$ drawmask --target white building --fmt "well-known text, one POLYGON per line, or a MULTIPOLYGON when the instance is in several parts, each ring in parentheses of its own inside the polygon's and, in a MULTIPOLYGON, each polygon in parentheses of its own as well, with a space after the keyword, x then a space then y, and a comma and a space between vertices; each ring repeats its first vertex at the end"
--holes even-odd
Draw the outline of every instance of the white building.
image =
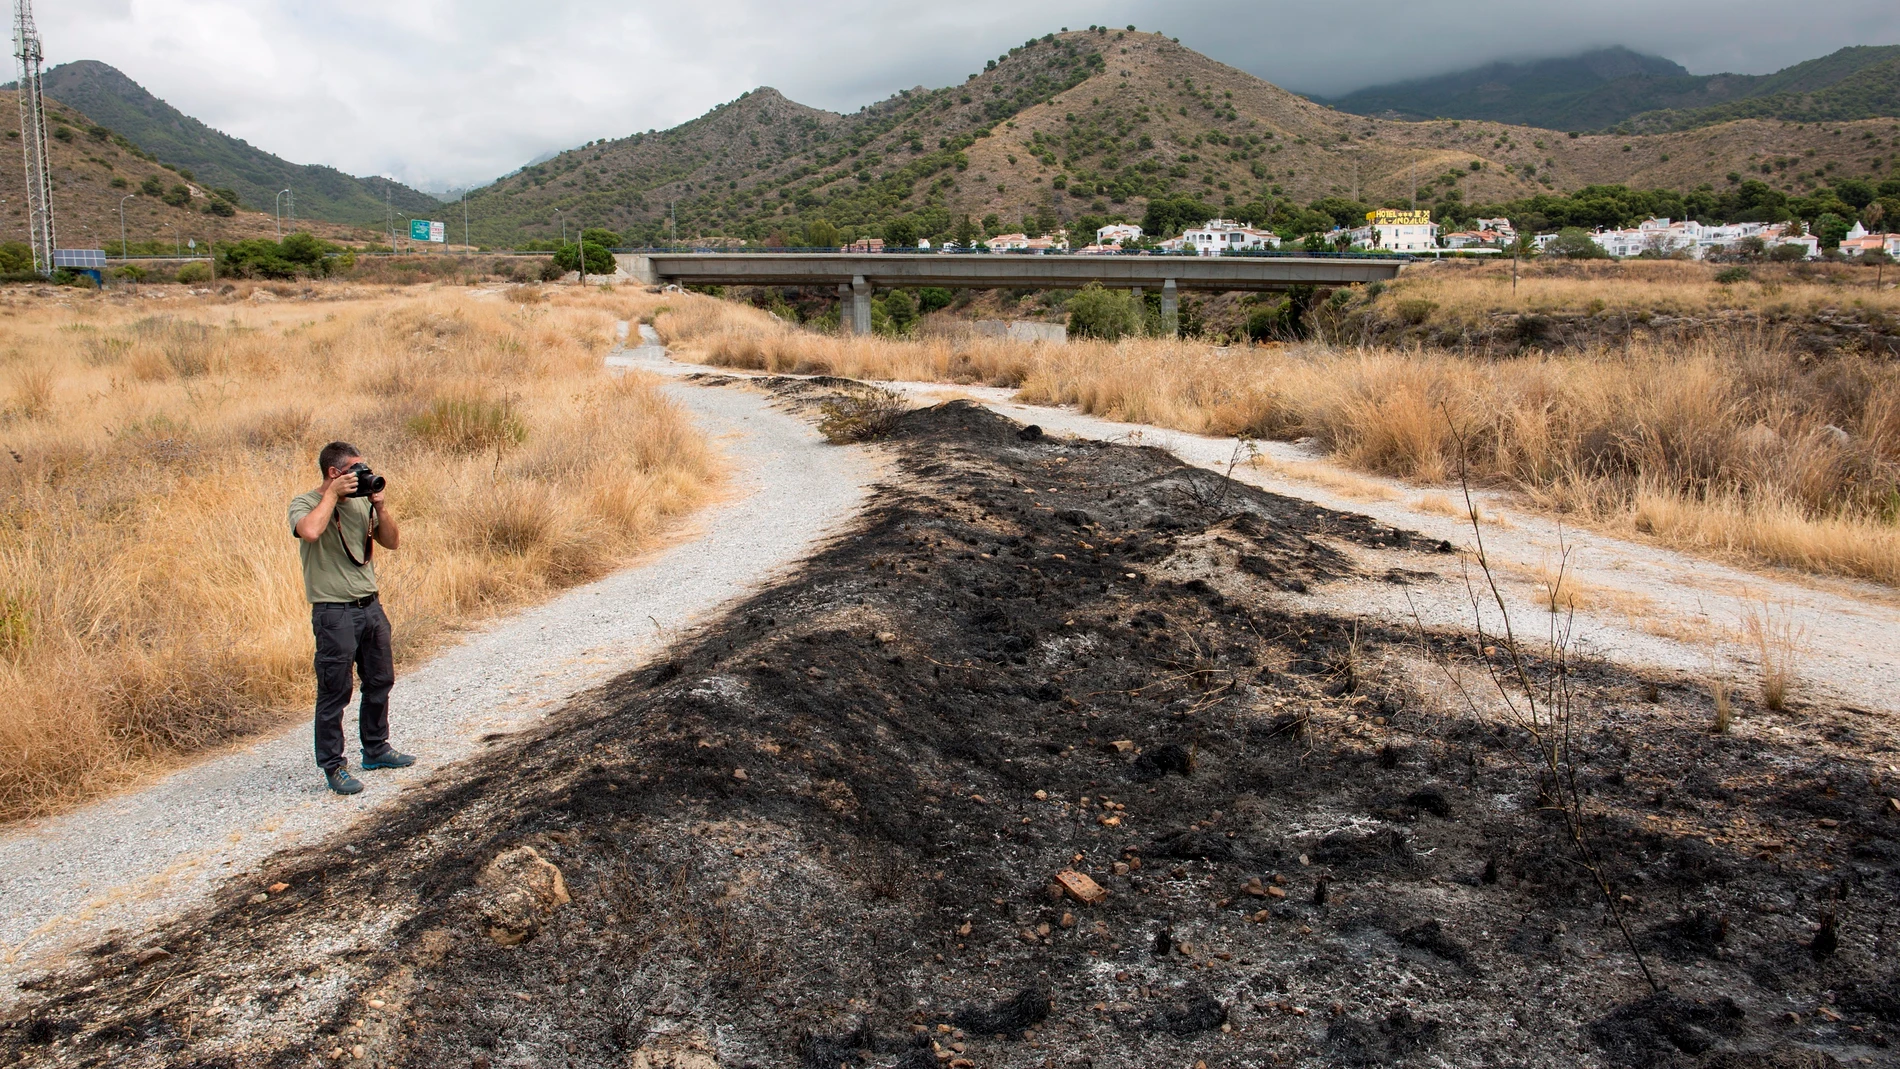
POLYGON ((1412 211, 1380 209, 1367 214, 1368 225, 1350 231, 1354 247, 1400 252, 1418 252, 1437 251, 1439 226, 1431 221, 1429 210, 1412 211))
POLYGON ((1210 219, 1200 227, 1186 230, 1182 236, 1183 247, 1192 249, 1200 256, 1217 256, 1224 252, 1271 248, 1280 248, 1280 238, 1270 231, 1254 228, 1232 220, 1210 219))
MULTIPOLYGON (((1809 256, 1818 255, 1818 239, 1800 232, 1797 224, 1766 224, 1749 222, 1707 227, 1693 220, 1673 221, 1666 218, 1651 218, 1635 228, 1593 231, 1590 238, 1612 257, 1627 258, 1649 253, 1664 255, 1684 253, 1698 260, 1713 251, 1732 249, 1748 238, 1759 238, 1768 249, 1783 244, 1797 244, 1807 248, 1809 256)), ((1541 249, 1556 235, 1540 235, 1536 240, 1541 249)))
POLYGON ((1095 245, 1119 245, 1139 241, 1143 235, 1142 227, 1130 224, 1110 224, 1097 229, 1095 245))

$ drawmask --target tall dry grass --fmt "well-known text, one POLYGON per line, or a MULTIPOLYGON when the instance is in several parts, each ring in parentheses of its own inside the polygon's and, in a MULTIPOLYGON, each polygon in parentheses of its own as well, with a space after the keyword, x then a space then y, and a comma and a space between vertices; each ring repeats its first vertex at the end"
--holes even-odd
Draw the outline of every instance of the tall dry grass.
MULTIPOLYGON (((1424 322, 1478 324, 1497 314, 1682 316, 1707 317, 1740 312, 1769 321, 1803 318, 1831 310, 1891 317, 1900 315, 1900 289, 1875 284, 1881 275, 1859 264, 1747 264, 1750 280, 1725 284, 1715 281, 1720 265, 1675 261, 1627 261, 1617 262, 1544 260, 1522 264, 1514 285, 1510 262, 1450 261, 1403 273, 1377 300, 1401 313, 1409 309, 1424 322)), ((1883 278, 1890 283, 1896 275, 1889 269, 1883 278)))
POLYGON ((1498 361, 1438 352, 1328 347, 1218 349, 1185 341, 1153 340, 1046 347, 980 339, 937 338, 912 341, 809 334, 743 306, 686 295, 655 321, 663 337, 687 357, 718 365, 892 380, 924 380, 1011 387, 1027 403, 1071 404, 1098 416, 1209 434, 1316 440, 1339 462, 1361 470, 1431 484, 1455 478, 1461 461, 1476 483, 1521 489, 1535 504, 1608 529, 1647 534, 1670 546, 1900 585, 1900 367, 1863 355, 1811 360, 1770 330, 1741 330, 1676 346, 1652 343, 1498 361))
POLYGON ((377 560, 402 661, 411 661, 459 627, 607 571, 705 498, 718 476, 708 445, 648 380, 607 377, 601 364, 615 321, 641 308, 592 291, 521 305, 467 290, 448 289, 314 303, 170 301, 162 313, 104 299, 9 303, 0 312, 0 615, 0 819, 43 812, 109 788, 169 760, 290 715, 311 698, 311 634, 286 507, 289 497, 318 483, 314 451, 332 437, 353 441, 390 481, 389 504, 403 526, 402 549, 377 560))

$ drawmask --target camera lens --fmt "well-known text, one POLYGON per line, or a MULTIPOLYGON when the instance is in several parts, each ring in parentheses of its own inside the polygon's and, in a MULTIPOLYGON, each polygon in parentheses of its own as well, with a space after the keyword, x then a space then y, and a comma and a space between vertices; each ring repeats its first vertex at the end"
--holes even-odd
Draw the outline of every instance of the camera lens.
POLYGON ((386 485, 386 480, 383 476, 371 474, 363 483, 371 494, 382 492, 386 485))

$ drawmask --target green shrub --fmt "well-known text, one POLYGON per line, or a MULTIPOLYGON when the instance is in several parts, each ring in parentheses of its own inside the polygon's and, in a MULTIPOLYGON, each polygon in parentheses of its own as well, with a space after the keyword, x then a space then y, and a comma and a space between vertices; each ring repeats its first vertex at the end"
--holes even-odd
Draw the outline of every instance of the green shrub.
POLYGON ((198 284, 208 282, 211 276, 209 265, 201 262, 186 263, 178 270, 176 278, 179 283, 186 284, 198 284))
POLYGON ((1405 323, 1412 326, 1422 325, 1430 319, 1431 315, 1438 307, 1437 303, 1427 299, 1417 298, 1399 300, 1395 305, 1399 318, 1405 323))
POLYGON ((581 246, 571 243, 554 252, 553 263, 557 270, 553 277, 558 278, 566 272, 580 270, 580 251, 584 246, 587 272, 592 275, 606 275, 615 273, 616 263, 608 248, 588 239, 581 246))
POLYGON ((1743 266, 1730 266, 1716 273, 1713 280, 1719 284, 1728 285, 1749 281, 1752 275, 1749 269, 1743 266))
POLYGON ((1068 334, 1072 337, 1083 337, 1112 341, 1141 333, 1141 314, 1131 293, 1120 290, 1110 290, 1097 283, 1090 283, 1069 300, 1068 334))

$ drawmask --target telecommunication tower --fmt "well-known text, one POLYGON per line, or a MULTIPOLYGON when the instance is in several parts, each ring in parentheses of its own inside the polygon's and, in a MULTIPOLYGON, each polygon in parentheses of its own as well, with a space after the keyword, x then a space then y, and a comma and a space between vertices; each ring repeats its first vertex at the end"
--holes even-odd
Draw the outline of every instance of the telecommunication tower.
POLYGON ((27 204, 32 251, 36 271, 49 276, 54 269, 55 231, 51 196, 52 187, 43 104, 41 68, 43 53, 31 11, 30 0, 16 0, 14 11, 15 55, 19 62, 18 96, 21 116, 21 138, 25 161, 27 204))

